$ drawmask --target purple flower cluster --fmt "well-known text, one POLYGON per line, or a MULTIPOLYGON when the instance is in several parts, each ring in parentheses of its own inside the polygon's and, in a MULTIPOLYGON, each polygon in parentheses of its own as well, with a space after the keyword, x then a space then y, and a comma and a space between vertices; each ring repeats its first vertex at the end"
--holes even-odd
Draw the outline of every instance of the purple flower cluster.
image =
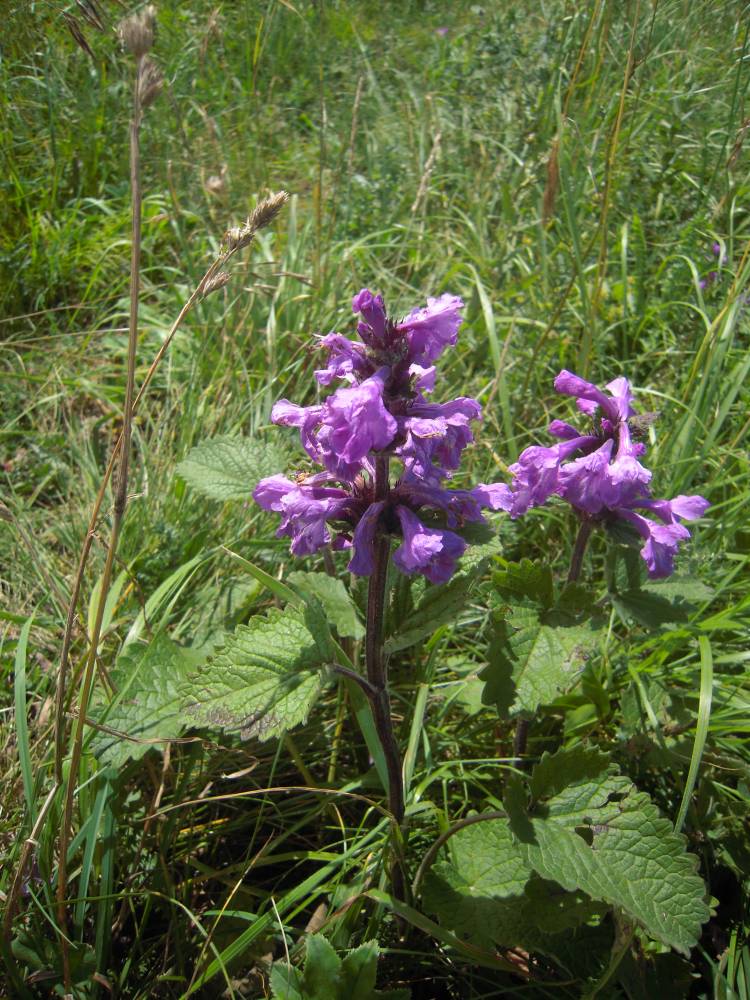
POLYGON ((327 365, 314 373, 318 382, 326 387, 338 380, 345 383, 321 404, 302 408, 284 399, 273 406, 273 422, 298 428, 303 449, 324 471, 291 479, 278 475, 262 480, 252 495, 262 508, 283 515, 278 535, 291 537, 291 551, 297 555, 311 554, 327 543, 338 549, 354 548, 348 569, 363 576, 372 573, 375 538, 383 532, 402 538, 392 557, 397 568, 406 574, 421 573, 434 584, 449 580, 467 543, 454 531, 467 522, 483 522, 482 508, 499 509, 507 505, 508 487, 503 484, 481 485, 471 490, 447 490, 442 484, 458 467, 464 449, 473 439, 470 424, 481 417, 481 408, 475 399, 460 397, 444 404, 431 402, 428 397, 435 387, 436 371, 434 363, 446 347, 456 344, 462 299, 444 293, 397 322, 387 316, 382 297, 364 289, 353 298, 353 311, 360 314, 358 342, 333 332, 318 339, 328 354, 327 365), (376 457, 396 456, 404 468, 394 485, 376 492, 376 457))
POLYGON ((627 521, 645 540, 641 553, 652 579, 670 576, 679 543, 691 536, 682 521, 701 517, 709 505, 703 497, 681 495, 671 500, 653 499, 650 490, 651 472, 638 461, 645 451, 645 445, 633 439, 631 423, 634 413, 629 382, 621 376, 606 385, 609 395, 573 373, 563 370, 555 380, 555 390, 576 399, 578 409, 592 419, 588 433, 583 433, 564 421, 554 419, 549 427, 550 433, 560 439, 560 443, 549 448, 534 446, 527 448, 510 468, 514 478, 504 507, 514 518, 558 495, 569 502, 583 517, 602 522, 627 521))

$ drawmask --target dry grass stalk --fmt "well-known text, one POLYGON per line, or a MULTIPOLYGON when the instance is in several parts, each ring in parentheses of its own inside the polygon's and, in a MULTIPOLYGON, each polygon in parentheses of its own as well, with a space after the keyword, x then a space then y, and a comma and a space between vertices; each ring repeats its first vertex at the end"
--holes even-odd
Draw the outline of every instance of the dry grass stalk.
MULTIPOLYGON (((73 818, 74 793, 82 752, 86 713, 93 686, 96 668, 97 652, 116 553, 127 501, 127 488, 130 457, 137 343, 141 246, 142 200, 140 176, 140 133, 143 111, 157 96, 161 87, 161 75, 147 54, 153 44, 155 16, 154 7, 148 6, 139 14, 125 20, 119 28, 124 46, 136 56, 136 69, 133 93, 133 109, 130 127, 130 177, 132 212, 129 325, 122 444, 119 456, 120 462, 115 490, 113 517, 99 597, 79 699, 79 714, 74 731, 69 774, 65 786, 58 861, 57 908, 65 990, 70 992, 72 986, 67 925, 67 858, 73 818)), ((60 701, 64 695, 59 689, 60 701)))
POLYGON ((90 58, 94 59, 94 53, 89 44, 83 32, 77 19, 72 15, 64 11, 62 16, 74 40, 79 46, 90 58))
POLYGON ((425 165, 415 199, 410 210, 412 215, 415 214, 421 202, 426 196, 428 183, 433 169, 439 155, 442 136, 442 132, 437 132, 434 139, 432 148, 425 165))
POLYGON ((288 194, 284 190, 270 195, 259 203, 248 218, 242 227, 232 227, 224 234, 225 254, 225 260, 231 254, 248 246, 252 241, 257 231, 270 225, 277 216, 288 199, 288 194))
POLYGON ((727 162, 727 169, 731 171, 735 170, 741 153, 746 135, 750 127, 750 117, 743 120, 737 132, 733 147, 727 162))
POLYGON ((361 74, 358 79, 357 86, 352 111, 352 117, 347 159, 348 171, 350 177, 353 171, 354 159, 355 142, 358 124, 358 114, 362 96, 364 83, 364 74, 361 74))
POLYGON ((553 142, 549 157, 547 163, 547 177, 543 195, 542 212, 542 220, 544 225, 547 225, 553 216, 559 187, 559 165, 558 161, 559 149, 559 139, 555 138, 553 142))
MULTIPOLYGON (((221 271, 224 266, 238 250, 250 243, 257 229, 270 224, 288 199, 288 193, 281 191, 262 201, 240 231, 240 239, 234 243, 229 242, 209 267, 178 314, 164 342, 155 356, 130 409, 131 419, 135 415, 161 361, 169 348, 176 333, 197 301, 229 280, 228 272, 221 271)), ((56 702, 56 753, 55 758, 56 792, 61 783, 64 752, 65 680, 74 624, 83 575, 108 485, 125 443, 125 428, 116 442, 96 498, 78 565, 70 600, 61 656, 56 702)), ((30 858, 30 851, 22 856, 14 883, 20 892, 24 871, 30 858)), ((93 659, 91 670, 87 661, 85 682, 89 677, 89 690, 82 692, 81 705, 87 704, 93 673, 93 659)), ((72 792, 75 771, 71 765, 68 789, 72 792)), ((98 644, 98 634, 92 637, 90 650, 95 650, 98 644)), ((101 589, 101 608, 106 600, 105 587, 101 589)), ((63 942, 63 960, 65 965, 68 944, 63 942)), ((79 710, 81 731, 86 715, 79 710)), ((58 886, 62 873, 62 869, 58 874, 58 886)), ((67 835, 63 832, 60 843, 67 835)), ((64 911, 64 888, 62 898, 64 911)))
POLYGON ((144 56, 140 61, 138 73, 138 87, 140 95, 140 104, 142 109, 148 108, 160 94, 163 86, 163 78, 160 70, 150 57, 144 56))
POLYGON ((99 31, 103 32, 105 27, 102 19, 93 0, 76 0, 76 3, 82 15, 86 21, 99 31))

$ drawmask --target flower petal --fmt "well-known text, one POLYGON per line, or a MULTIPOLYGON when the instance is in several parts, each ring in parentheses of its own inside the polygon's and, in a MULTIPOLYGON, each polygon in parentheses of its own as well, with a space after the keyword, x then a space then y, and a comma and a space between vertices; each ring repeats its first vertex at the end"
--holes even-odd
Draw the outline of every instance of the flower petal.
POLYGON ((455 571, 457 561, 466 549, 466 544, 456 533, 442 529, 427 528, 412 511, 400 505, 395 509, 403 531, 403 541, 393 554, 394 564, 406 575, 419 571, 431 582, 438 584, 446 582, 455 571))
POLYGON ((409 347, 409 354, 412 362, 422 364, 434 362, 446 347, 456 344, 458 329, 462 321, 460 312, 464 304, 460 297, 444 294, 437 298, 428 298, 426 307, 415 309, 396 326, 397 331, 405 333, 409 347))
POLYGON ((385 506, 384 501, 379 501, 370 505, 360 520, 354 532, 353 538, 354 554, 348 565, 349 571, 355 574, 366 576, 371 574, 374 569, 374 542, 380 516, 385 506))

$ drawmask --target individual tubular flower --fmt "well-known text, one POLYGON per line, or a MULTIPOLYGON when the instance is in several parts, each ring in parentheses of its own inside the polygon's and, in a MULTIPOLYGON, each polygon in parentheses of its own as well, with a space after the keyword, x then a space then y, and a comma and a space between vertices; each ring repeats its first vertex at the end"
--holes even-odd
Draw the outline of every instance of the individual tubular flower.
POLYGON ((566 422, 554 420, 548 430, 562 442, 549 448, 537 446, 528 447, 510 469, 514 477, 508 496, 500 499, 513 518, 557 495, 569 502, 582 517, 601 522, 626 521, 646 540, 640 552, 652 578, 671 575, 679 543, 691 535, 681 522, 701 517, 710 504, 701 496, 679 496, 672 501, 653 499, 650 490, 651 472, 638 461, 645 451, 645 444, 634 440, 629 421, 635 414, 628 380, 620 377, 607 384, 608 393, 565 369, 557 377, 554 384, 557 391, 575 398, 578 409, 592 419, 591 433, 583 434, 566 422), (654 515, 658 521, 638 513, 635 509, 644 509, 654 515))
POLYGON ((283 514, 277 537, 289 536, 292 540, 290 549, 294 555, 306 555, 314 553, 333 540, 327 525, 328 520, 339 521, 356 517, 356 500, 345 489, 318 486, 319 477, 310 477, 306 483, 296 483, 279 474, 262 480, 253 493, 254 499, 263 509, 283 514))
POLYGON ((430 582, 438 584, 446 582, 452 575, 455 570, 457 561, 466 549, 466 542, 454 532, 444 529, 426 527, 411 510, 404 506, 398 505, 395 510, 402 529, 403 541, 393 554, 394 564, 404 573, 422 572, 430 582))
POLYGON ((394 553, 394 564, 404 574, 419 572, 435 584, 449 580, 467 543, 457 533, 465 523, 484 521, 482 509, 506 509, 510 503, 510 491, 505 484, 480 485, 471 490, 447 490, 441 485, 458 467, 463 450, 473 439, 470 423, 482 416, 477 401, 464 396, 442 404, 427 401, 437 382, 434 362, 445 347, 455 343, 460 320, 461 299, 447 294, 428 301, 427 306, 412 311, 403 321, 388 318, 382 297, 364 289, 353 298, 353 309, 361 315, 358 327, 361 343, 332 332, 318 341, 328 352, 328 365, 315 371, 317 381, 326 387, 338 379, 345 383, 322 403, 304 408, 282 399, 273 407, 272 421, 299 429, 301 442, 309 457, 327 471, 313 475, 299 475, 294 482, 279 474, 260 481, 253 495, 262 508, 283 515, 278 534, 291 537, 293 554, 309 554, 328 544, 353 550, 349 570, 360 575, 372 574, 377 537, 385 533, 401 540, 394 553), (404 468, 394 484, 376 488, 376 469, 386 455, 400 460, 404 468))

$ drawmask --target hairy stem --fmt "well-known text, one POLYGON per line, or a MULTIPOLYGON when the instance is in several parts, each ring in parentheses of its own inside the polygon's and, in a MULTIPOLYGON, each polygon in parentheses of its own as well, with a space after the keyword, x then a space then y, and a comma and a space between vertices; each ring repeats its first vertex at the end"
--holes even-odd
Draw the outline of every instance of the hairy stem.
MULTIPOLYGON (((368 594, 365 647, 366 668, 369 687, 368 694, 379 739, 385 759, 388 781, 388 805, 395 822, 395 856, 390 875, 393 893, 400 900, 406 899, 406 883, 402 861, 401 829, 405 812, 403 776, 400 753, 393 726, 387 675, 387 665, 384 653, 384 617, 388 564, 390 552, 390 540, 386 534, 382 533, 375 537, 374 567, 370 578, 368 594)), ((389 488, 389 456, 378 455, 376 459, 375 502, 387 499, 389 488)))
POLYGON ((584 556, 593 527, 593 523, 589 518, 584 515, 581 520, 579 530, 575 542, 571 558, 571 561, 567 578, 568 583, 577 582, 580 576, 584 556))
MULTIPOLYGON (((388 795, 390 811, 399 824, 404 815, 404 794, 400 755, 393 728, 387 682, 387 668, 384 653, 384 642, 383 627, 388 563, 390 552, 390 541, 387 535, 381 534, 375 538, 374 568, 370 580, 368 594, 365 651, 367 677, 373 691, 370 697, 375 723, 384 753, 388 775, 388 795)), ((381 501, 387 497, 389 487, 388 478, 389 456, 378 456, 376 460, 375 501, 381 501)))

